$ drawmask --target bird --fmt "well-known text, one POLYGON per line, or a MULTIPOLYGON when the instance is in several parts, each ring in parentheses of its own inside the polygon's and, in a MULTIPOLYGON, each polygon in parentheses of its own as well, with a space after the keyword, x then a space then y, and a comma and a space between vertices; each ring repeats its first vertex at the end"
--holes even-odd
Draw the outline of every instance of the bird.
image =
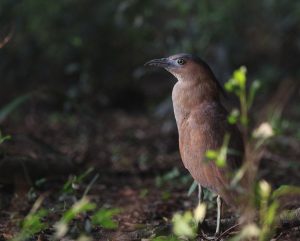
POLYGON ((151 66, 163 68, 173 75, 177 79, 172 91, 172 98, 174 113, 178 130, 179 142, 179 149, 182 162, 198 185, 198 195, 199 203, 202 202, 203 196, 202 187, 206 188, 217 194, 217 222, 215 234, 218 235, 220 231, 221 209, 223 201, 230 206, 236 207, 239 201, 237 192, 231 188, 230 183, 232 173, 240 168, 243 162, 244 145, 242 135, 239 129, 236 125, 229 124, 227 120, 228 114, 226 108, 222 105, 220 95, 225 94, 223 89, 209 66, 204 60, 197 56, 192 54, 181 53, 166 58, 154 59, 147 62, 144 66, 151 66), (230 137, 228 149, 233 151, 227 153, 226 166, 222 168, 216 165, 215 161, 207 161, 206 152, 209 150, 219 150, 222 146, 226 134, 230 137))

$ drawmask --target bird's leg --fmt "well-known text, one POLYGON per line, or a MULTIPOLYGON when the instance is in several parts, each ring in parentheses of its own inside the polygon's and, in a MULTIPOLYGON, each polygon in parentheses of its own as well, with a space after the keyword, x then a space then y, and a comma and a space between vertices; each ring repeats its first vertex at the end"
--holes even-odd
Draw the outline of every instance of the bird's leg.
POLYGON ((220 230, 221 213, 222 201, 222 200, 219 194, 217 197, 217 220, 216 233, 215 231, 216 235, 219 234, 220 230))
POLYGON ((198 186, 198 204, 201 204, 203 200, 203 192, 202 187, 199 183, 198 186))

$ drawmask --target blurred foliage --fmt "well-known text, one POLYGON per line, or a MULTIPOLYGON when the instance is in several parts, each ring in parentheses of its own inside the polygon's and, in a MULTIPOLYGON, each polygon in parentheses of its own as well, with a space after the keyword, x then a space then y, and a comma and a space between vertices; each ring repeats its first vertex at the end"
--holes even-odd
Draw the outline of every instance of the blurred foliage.
POLYGON ((29 94, 27 94, 19 96, 11 101, 3 107, 0 108, 0 123, 2 123, 9 115, 11 113, 15 110, 23 103, 28 100, 30 96, 29 94))
POLYGON ((120 209, 116 208, 111 209, 103 208, 96 212, 92 218, 92 222, 96 225, 98 225, 104 228, 109 229, 115 229, 118 227, 118 223, 117 222, 113 220, 113 217, 120 213, 121 211, 120 209))
POLYGON ((82 183, 89 175, 90 174, 94 171, 94 168, 92 167, 90 167, 83 173, 77 176, 70 176, 68 180, 64 185, 62 189, 62 192, 66 194, 74 193, 75 190, 79 189, 79 187, 82 183))
POLYGON ((6 141, 11 139, 11 136, 9 135, 3 135, 0 129, 0 144, 1 144, 6 141))
MULTIPOLYGON (((64 100, 66 106, 77 104, 86 99, 101 106, 114 105, 122 105, 134 107, 144 102, 150 91, 145 81, 140 81, 144 76, 143 63, 152 57, 172 54, 176 52, 194 52, 210 62, 219 72, 219 76, 229 74, 231 69, 243 64, 248 66, 252 73, 266 80, 265 85, 271 88, 270 81, 276 82, 286 75, 295 76, 299 75, 299 55, 300 49, 297 37, 300 31, 300 1, 290 1, 257 0, 251 1, 230 0, 221 2, 216 0, 158 1, 117 0, 101 1, 88 0, 83 2, 78 0, 47 1, 31 0, 1 0, 0 5, 0 37, 4 38, 12 29, 14 33, 11 42, 2 49, 0 61, 1 89, 9 90, 11 95, 34 89, 50 89, 64 100)), ((162 98, 170 90, 163 87, 155 90, 155 95, 162 98)), ((0 102, 9 100, 7 95, 1 97, 0 102)))

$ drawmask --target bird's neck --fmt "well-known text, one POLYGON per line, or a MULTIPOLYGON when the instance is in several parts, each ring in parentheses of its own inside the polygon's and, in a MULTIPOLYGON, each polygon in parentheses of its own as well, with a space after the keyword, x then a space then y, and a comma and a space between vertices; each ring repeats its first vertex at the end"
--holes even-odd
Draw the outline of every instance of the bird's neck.
POLYGON ((174 112, 177 124, 177 125, 181 125, 183 121, 187 118, 192 111, 200 108, 207 103, 218 102, 219 98, 218 88, 215 83, 212 82, 211 79, 203 79, 195 81, 191 80, 191 81, 182 80, 178 78, 178 82, 174 86, 172 94, 172 98, 173 102, 174 112))

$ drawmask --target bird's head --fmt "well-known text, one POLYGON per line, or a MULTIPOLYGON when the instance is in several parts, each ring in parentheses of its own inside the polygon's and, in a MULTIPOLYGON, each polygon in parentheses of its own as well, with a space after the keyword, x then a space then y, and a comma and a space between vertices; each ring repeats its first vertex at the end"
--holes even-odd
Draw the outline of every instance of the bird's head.
POLYGON ((185 53, 181 54, 177 54, 166 58, 156 59, 149 61, 144 65, 146 66, 150 66, 161 67, 165 69, 172 74, 179 80, 187 81, 190 79, 194 79, 192 80, 198 79, 198 75, 204 75, 211 74, 211 71, 207 64, 197 56, 189 54, 183 54, 185 53))
POLYGON ((146 63, 145 62, 145 66, 152 66, 164 68, 178 79, 178 81, 187 82, 200 83, 198 84, 205 83, 209 85, 213 87, 217 92, 221 92, 225 97, 226 95, 221 86, 214 75, 207 63, 200 58, 196 56, 191 54, 181 53, 182 54, 177 54, 166 58, 156 59, 151 60, 146 63))

